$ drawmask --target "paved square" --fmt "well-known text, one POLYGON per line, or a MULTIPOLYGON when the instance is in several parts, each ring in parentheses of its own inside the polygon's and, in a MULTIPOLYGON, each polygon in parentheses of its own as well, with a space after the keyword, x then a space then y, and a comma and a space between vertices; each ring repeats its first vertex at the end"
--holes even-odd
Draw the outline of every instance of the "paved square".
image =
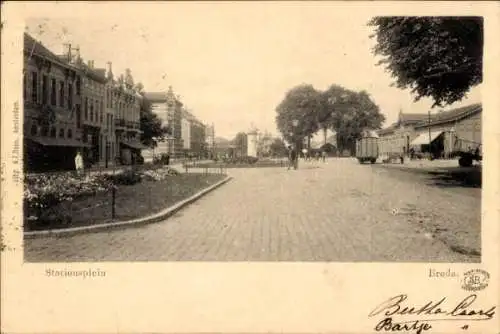
POLYGON ((278 168, 228 169, 234 179, 165 221, 141 227, 56 238, 25 239, 25 259, 30 262, 69 261, 391 261, 460 262, 479 261, 479 257, 452 250, 455 242, 466 248, 480 249, 480 191, 476 189, 445 189, 427 185, 425 177, 369 165, 359 165, 355 159, 330 159, 326 164, 319 162, 301 162, 297 171, 278 168))

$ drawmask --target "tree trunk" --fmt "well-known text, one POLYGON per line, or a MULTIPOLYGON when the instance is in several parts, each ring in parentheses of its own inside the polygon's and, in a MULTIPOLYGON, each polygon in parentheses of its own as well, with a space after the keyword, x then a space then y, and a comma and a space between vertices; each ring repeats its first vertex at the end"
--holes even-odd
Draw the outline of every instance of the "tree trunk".
POLYGON ((328 130, 326 127, 324 128, 323 129, 324 143, 322 144, 326 145, 327 143, 327 130, 328 130))
POLYGON ((308 141, 308 145, 307 143, 308 149, 309 151, 311 148, 311 135, 308 135, 307 139, 308 141))

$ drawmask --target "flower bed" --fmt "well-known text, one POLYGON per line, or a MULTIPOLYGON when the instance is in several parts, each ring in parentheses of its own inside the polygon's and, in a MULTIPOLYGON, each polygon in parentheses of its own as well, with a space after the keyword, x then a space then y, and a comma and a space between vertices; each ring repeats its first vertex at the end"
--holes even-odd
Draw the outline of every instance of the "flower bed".
MULTIPOLYGON (((163 171, 157 170, 155 174, 150 171, 141 172, 141 175, 150 175, 141 177, 141 181, 131 185, 121 185, 115 186, 115 220, 126 220, 151 215, 168 207, 225 178, 225 175, 188 173, 190 174, 179 174, 174 171, 163 171)), ((24 227, 25 231, 42 230, 83 226, 112 222, 112 209, 113 205, 111 192, 102 191, 90 196, 79 197, 70 201, 63 201, 53 205, 48 209, 44 210, 43 220, 32 221, 28 220, 24 227)))
POLYGON ((62 204, 66 203, 72 205, 73 202, 90 197, 94 198, 101 194, 109 192, 114 187, 132 185, 139 183, 144 180, 151 181, 159 181, 163 180, 168 176, 179 175, 177 171, 167 167, 150 170, 141 170, 129 169, 117 174, 113 174, 79 175, 73 172, 63 173, 44 174, 26 175, 24 185, 24 214, 25 220, 28 225, 49 225, 55 222, 60 223, 70 224, 72 220, 72 216, 67 214, 67 208, 62 204))

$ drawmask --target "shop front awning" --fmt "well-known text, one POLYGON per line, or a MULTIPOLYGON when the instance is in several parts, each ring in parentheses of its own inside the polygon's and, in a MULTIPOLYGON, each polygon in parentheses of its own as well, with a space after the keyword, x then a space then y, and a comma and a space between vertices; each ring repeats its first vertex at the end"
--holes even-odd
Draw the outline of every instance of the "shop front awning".
POLYGON ((139 142, 121 142, 123 145, 133 149, 143 150, 147 150, 150 149, 150 148, 146 146, 139 142))
POLYGON ((440 136, 443 132, 444 131, 431 131, 429 136, 429 133, 423 133, 421 134, 410 143, 411 146, 425 145, 429 145, 431 143, 440 136))
POLYGON ((84 147, 91 147, 91 145, 82 142, 75 139, 58 138, 46 137, 32 137, 27 139, 30 140, 39 144, 43 146, 60 147, 75 147, 79 148, 84 147))

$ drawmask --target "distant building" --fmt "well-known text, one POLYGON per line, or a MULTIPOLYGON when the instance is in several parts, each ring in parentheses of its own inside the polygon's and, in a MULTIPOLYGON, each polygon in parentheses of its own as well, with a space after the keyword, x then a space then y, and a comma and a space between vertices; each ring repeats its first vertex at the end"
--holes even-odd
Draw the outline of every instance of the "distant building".
POLYGON ((446 156, 454 151, 474 149, 481 146, 482 129, 481 124, 482 104, 473 104, 468 106, 440 112, 430 114, 407 114, 400 112, 399 116, 397 121, 386 128, 378 131, 380 137, 379 148, 381 155, 402 154, 406 154, 412 150, 416 152, 431 152, 436 156, 446 156))
POLYGON ((211 125, 205 125, 205 146, 208 154, 207 154, 210 158, 214 156, 215 156, 216 145, 215 144, 215 128, 213 124, 211 125))
POLYGON ((190 112, 185 109, 183 103, 175 95, 171 86, 167 92, 146 92, 144 97, 152 103, 152 111, 161 119, 164 126, 168 126, 171 133, 164 142, 159 142, 154 151, 157 154, 169 153, 171 157, 178 158, 188 155, 204 155, 206 150, 205 125, 190 112))
POLYGON ((247 156, 253 157, 257 157, 258 155, 258 131, 254 129, 253 129, 246 133, 247 137, 247 156))
POLYGON ((207 153, 206 136, 206 126, 190 112, 184 109, 183 114, 183 119, 185 127, 183 125, 184 137, 184 145, 187 154, 197 157, 205 157, 207 153), (188 140, 189 145, 185 144, 188 140))
MULTIPOLYGON (((161 121, 163 127, 168 127, 170 130, 171 123, 169 122, 173 121, 173 115, 169 111, 169 103, 172 103, 167 100, 167 94, 164 92, 146 92, 145 97, 151 104, 152 112, 156 114, 161 121)), ((173 149, 173 142, 174 138, 172 134, 168 134, 165 139, 165 140, 157 143, 157 147, 153 150, 146 150, 142 152, 146 160, 152 160, 155 153, 159 155, 163 154, 172 153, 173 149)))

